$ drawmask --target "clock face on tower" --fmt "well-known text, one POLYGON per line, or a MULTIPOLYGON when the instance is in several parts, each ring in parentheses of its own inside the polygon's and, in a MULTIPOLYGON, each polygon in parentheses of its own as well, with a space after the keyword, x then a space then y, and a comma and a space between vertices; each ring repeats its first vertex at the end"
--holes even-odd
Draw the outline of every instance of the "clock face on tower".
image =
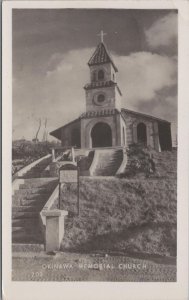
POLYGON ((104 105, 106 98, 105 94, 104 93, 100 93, 94 96, 94 103, 99 106, 104 105))

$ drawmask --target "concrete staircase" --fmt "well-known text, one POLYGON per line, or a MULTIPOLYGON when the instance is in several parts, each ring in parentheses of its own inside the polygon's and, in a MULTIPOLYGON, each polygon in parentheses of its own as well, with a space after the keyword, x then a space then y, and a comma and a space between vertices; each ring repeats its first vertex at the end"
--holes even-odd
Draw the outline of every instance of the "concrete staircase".
POLYGON ((52 160, 52 158, 50 157, 44 159, 28 171, 23 175, 23 178, 33 178, 46 177, 50 177, 49 171, 47 170, 46 169, 52 160))
POLYGON ((98 153, 96 153, 97 157, 96 165, 95 167, 92 175, 95 176, 114 176, 119 168, 123 160, 123 149, 119 149, 109 148, 108 149, 104 149, 94 150, 98 153))
MULTIPOLYGON (((12 198, 13 203, 12 204, 12 242, 22 244, 43 244, 43 237, 41 224, 40 217, 40 212, 55 188, 58 182, 58 178, 33 178, 29 179, 25 179, 24 184, 20 184, 19 190, 15 191, 15 192, 12 198)), ((35 170, 35 173, 32 173, 37 176, 37 170, 34 166, 35 170)))

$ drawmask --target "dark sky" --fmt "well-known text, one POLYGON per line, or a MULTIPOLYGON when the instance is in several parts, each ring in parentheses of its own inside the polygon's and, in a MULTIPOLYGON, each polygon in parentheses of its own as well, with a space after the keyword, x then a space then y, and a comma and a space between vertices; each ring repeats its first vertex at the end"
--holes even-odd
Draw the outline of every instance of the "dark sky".
POLYGON ((85 95, 82 87, 89 81, 89 71, 87 65, 89 59, 100 40, 98 33, 102 30, 107 33, 104 40, 119 70, 118 82, 123 94, 123 107, 133 109, 165 118, 176 124, 177 108, 177 12, 170 10, 155 10, 83 9, 13 9, 13 16, 13 138, 32 138, 35 133, 38 118, 48 118, 47 126, 50 131, 78 116, 85 108, 85 95))

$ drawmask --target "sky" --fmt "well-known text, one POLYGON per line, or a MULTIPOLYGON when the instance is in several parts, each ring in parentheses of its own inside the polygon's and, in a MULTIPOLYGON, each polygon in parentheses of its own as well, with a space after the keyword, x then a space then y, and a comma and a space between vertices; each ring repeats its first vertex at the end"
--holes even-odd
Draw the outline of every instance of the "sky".
POLYGON ((14 9, 12 18, 13 38, 13 123, 13 139, 31 139, 35 137, 40 117, 42 121, 42 127, 39 133, 39 139, 43 137, 45 120, 47 117, 47 131, 49 132, 73 120, 85 111, 85 96, 84 85, 89 82, 89 68, 87 64, 100 40, 98 33, 102 30, 107 33, 104 41, 118 69, 117 81, 122 93, 122 107, 162 118, 172 123, 173 141, 175 140, 177 123, 177 10, 161 10, 77 9, 14 9))

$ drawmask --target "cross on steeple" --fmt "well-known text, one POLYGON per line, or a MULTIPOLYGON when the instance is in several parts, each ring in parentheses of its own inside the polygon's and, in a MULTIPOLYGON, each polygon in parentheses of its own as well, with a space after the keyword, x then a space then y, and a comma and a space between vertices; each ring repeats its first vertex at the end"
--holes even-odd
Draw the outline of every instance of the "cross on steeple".
POLYGON ((104 33, 102 29, 99 34, 96 34, 101 37, 101 43, 103 43, 103 38, 106 34, 107 36, 107 33, 104 33))

